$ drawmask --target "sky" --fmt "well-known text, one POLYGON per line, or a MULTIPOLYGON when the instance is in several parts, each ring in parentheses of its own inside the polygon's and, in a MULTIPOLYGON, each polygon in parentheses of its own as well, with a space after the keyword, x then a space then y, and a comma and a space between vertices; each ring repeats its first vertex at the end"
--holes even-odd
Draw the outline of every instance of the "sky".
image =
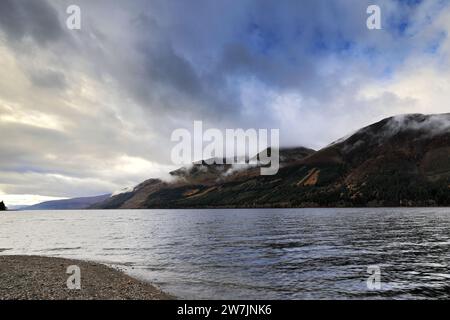
POLYGON ((408 113, 449 113, 450 89, 450 0, 338 0, 334 1, 316 0, 194 0, 190 1, 160 0, 98 1, 72 0, 49 1, 1 0, 0 9, 0 199, 11 205, 36 203, 43 200, 104 194, 135 185, 149 178, 165 178, 175 167, 170 159, 171 133, 178 128, 191 129, 195 120, 201 120, 207 128, 279 128, 281 146, 303 146, 319 149, 359 128, 389 116, 408 113), (377 4, 381 10, 381 30, 369 30, 366 25, 368 5, 377 4), (67 7, 74 4, 81 8, 81 30, 70 30, 66 25, 67 7))

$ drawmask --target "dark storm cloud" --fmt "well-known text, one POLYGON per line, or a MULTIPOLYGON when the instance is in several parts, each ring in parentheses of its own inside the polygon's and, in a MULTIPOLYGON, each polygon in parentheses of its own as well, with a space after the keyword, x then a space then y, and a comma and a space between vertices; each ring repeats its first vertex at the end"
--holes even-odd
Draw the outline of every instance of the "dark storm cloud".
POLYGON ((0 3, 0 27, 6 34, 11 41, 18 41, 28 37, 40 45, 45 45, 61 38, 63 34, 62 24, 59 20, 57 11, 45 1, 10 0, 2 0, 0 3))
POLYGON ((242 108, 238 81, 246 80, 252 78, 281 90, 301 89, 306 90, 316 90, 316 83, 321 80, 316 74, 316 67, 319 62, 314 60, 319 53, 311 54, 311 50, 315 50, 315 34, 322 34, 331 39, 334 35, 327 32, 344 20, 348 26, 352 21, 345 16, 352 16, 348 12, 337 21, 333 10, 320 19, 331 21, 326 30, 314 30, 314 13, 322 11, 314 6, 313 2, 306 2, 301 5, 297 2, 283 2, 278 5, 273 2, 244 1, 237 7, 234 3, 219 1, 215 2, 201 1, 190 3, 169 3, 154 1, 142 5, 139 11, 135 11, 125 23, 130 27, 130 36, 132 40, 125 47, 133 62, 109 70, 121 84, 141 104, 152 111, 160 113, 189 113, 198 119, 227 118, 231 121, 240 120, 242 108))
POLYGON ((51 70, 45 70, 39 69, 41 70, 36 70, 30 71, 30 78, 33 83, 34 84, 39 87, 50 88, 64 89, 67 85, 67 81, 64 74, 60 72, 51 70))
MULTIPOLYGON (((366 8, 370 2, 352 0, 331 2, 309 1, 243 1, 238 4, 228 1, 216 1, 174 2, 152 1, 143 5, 136 23, 130 26, 134 34, 139 35, 133 44, 141 70, 130 79, 121 72, 116 76, 142 103, 161 112, 177 112, 187 108, 191 114, 206 120, 212 116, 231 118, 230 121, 240 121, 242 117, 241 82, 257 81, 279 92, 299 91, 303 96, 326 101, 333 98, 333 93, 341 91, 341 77, 351 69, 345 69, 345 63, 360 62, 372 67, 373 76, 381 75, 392 64, 396 64, 408 51, 401 41, 395 41, 389 32, 375 35, 366 28, 366 8), (341 64, 325 76, 321 73, 324 63, 330 58, 340 59, 341 64), (378 52, 383 52, 382 59, 378 59, 378 52)), ((393 10, 386 8, 386 16, 393 10)))

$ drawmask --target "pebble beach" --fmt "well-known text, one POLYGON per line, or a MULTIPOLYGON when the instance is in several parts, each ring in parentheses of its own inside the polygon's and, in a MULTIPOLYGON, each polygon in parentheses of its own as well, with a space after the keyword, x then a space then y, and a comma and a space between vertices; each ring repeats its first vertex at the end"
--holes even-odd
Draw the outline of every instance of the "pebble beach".
POLYGON ((84 261, 59 258, 34 256, 7 256, 0 256, 0 300, 166 300, 174 298, 152 285, 133 278, 120 271, 102 264, 84 261), (67 272, 68 266, 79 266, 81 289, 69 289, 66 282, 70 276, 67 272))

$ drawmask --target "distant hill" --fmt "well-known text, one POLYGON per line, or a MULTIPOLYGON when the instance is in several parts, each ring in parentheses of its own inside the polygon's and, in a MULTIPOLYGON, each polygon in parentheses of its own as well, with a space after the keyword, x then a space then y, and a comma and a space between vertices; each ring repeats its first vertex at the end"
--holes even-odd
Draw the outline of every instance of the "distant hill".
POLYGON ((108 195, 103 195, 91 197, 84 197, 68 199, 60 200, 48 201, 44 202, 34 205, 23 208, 21 209, 25 210, 70 210, 85 209, 96 203, 103 201, 110 197, 109 193, 108 195))
POLYGON ((6 211, 7 209, 7 208, 2 200, 0 203, 0 211, 6 211))
POLYGON ((208 165, 203 162, 172 172, 175 181, 170 183, 155 179, 147 180, 132 190, 112 197, 94 205, 93 208, 207 208, 238 207, 242 208, 263 207, 317 207, 388 206, 450 206, 450 114, 429 115, 411 114, 388 118, 361 129, 348 137, 343 138, 316 152, 305 148, 280 149, 281 167, 277 175, 271 176, 261 176, 257 167, 234 168, 228 165, 208 165))
POLYGON ((29 206, 27 205, 9 205, 7 208, 7 210, 11 211, 15 211, 26 210, 26 208, 29 206))

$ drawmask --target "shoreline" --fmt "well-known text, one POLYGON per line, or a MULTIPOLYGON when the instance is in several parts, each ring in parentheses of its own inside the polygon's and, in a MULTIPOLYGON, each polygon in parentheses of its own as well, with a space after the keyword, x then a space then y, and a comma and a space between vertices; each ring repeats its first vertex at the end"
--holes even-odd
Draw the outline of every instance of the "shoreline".
POLYGON ((437 206, 333 206, 304 206, 294 207, 272 206, 251 207, 231 206, 215 206, 207 207, 209 206, 195 207, 160 207, 138 208, 93 208, 71 209, 39 209, 27 210, 26 208, 22 209, 17 209, 2 211, 3 213, 12 212, 40 212, 47 211, 49 212, 56 211, 125 211, 132 210, 130 211, 149 210, 220 210, 248 210, 252 209, 263 210, 277 209, 278 210, 307 209, 441 209, 448 209, 450 206, 435 205, 437 206))
POLYGON ((134 278, 117 269, 98 263, 86 261, 53 257, 14 255, 0 255, 0 300, 168 300, 176 298, 163 292, 153 285, 134 278), (73 271, 68 273, 68 266, 78 266, 80 271, 80 289, 68 289, 67 284, 69 277, 74 275, 73 271))

